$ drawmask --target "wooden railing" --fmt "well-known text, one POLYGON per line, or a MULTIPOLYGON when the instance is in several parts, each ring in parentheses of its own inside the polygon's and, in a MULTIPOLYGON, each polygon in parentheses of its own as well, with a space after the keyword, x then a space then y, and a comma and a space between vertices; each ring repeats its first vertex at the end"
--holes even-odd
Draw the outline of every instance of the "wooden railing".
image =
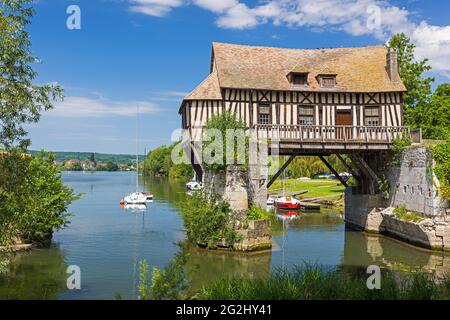
POLYGON ((257 135, 258 139, 274 139, 294 141, 305 142, 330 142, 353 143, 390 143, 397 138, 405 136, 411 137, 411 131, 409 127, 366 126, 320 126, 313 125, 309 126, 293 125, 255 125, 253 128, 257 135))

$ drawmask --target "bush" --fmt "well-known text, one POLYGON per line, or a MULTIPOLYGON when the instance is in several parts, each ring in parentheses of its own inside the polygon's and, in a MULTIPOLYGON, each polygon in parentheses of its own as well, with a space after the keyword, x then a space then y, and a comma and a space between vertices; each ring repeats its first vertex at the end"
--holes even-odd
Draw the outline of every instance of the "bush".
POLYGON ((185 270, 186 258, 184 251, 180 251, 163 269, 154 266, 152 273, 152 280, 151 285, 148 281, 148 265, 145 260, 140 262, 140 269, 141 281, 138 287, 140 294, 139 299, 144 300, 180 300, 185 298, 184 291, 189 287, 189 281, 185 270))
POLYGON ((162 176, 171 178, 176 179, 188 179, 192 178, 193 174, 193 170, 191 165, 186 163, 178 164, 173 164, 171 157, 172 151, 179 142, 169 146, 162 146, 157 148, 149 153, 144 161, 143 167, 145 168, 145 173, 154 176, 162 176))
POLYGON ((68 219, 70 215, 68 211, 68 205, 80 197, 73 194, 73 190, 62 183, 59 169, 54 163, 53 155, 42 152, 39 156, 33 158, 19 154, 0 155, 0 244, 7 245, 20 240, 27 242, 45 242, 51 238, 53 231, 64 227, 69 223, 68 219))
POLYGON ((423 220, 423 216, 419 213, 415 212, 410 212, 403 206, 396 208, 394 211, 395 216, 399 219, 404 220, 402 221, 416 222, 416 223, 421 221, 423 220))
POLYGON ((196 192, 192 196, 187 198, 180 206, 181 211, 188 239, 195 244, 210 248, 217 248, 224 240, 226 244, 231 245, 237 240, 237 235, 234 229, 234 222, 229 204, 225 201, 221 200, 216 196, 209 197, 200 192, 196 192))
POLYGON ((366 283, 368 277, 353 276, 343 271, 333 270, 326 270, 318 266, 307 266, 300 268, 295 268, 292 273, 281 269, 274 272, 267 278, 252 279, 248 277, 240 278, 223 279, 203 288, 197 298, 204 300, 401 300, 450 299, 450 278, 437 283, 431 275, 420 273, 404 276, 403 280, 398 280, 392 273, 384 273, 381 278, 381 290, 369 290, 366 283))
POLYGON ((398 138, 393 141, 391 148, 393 152, 393 154, 392 163, 397 166, 400 166, 402 155, 405 149, 411 145, 411 141, 409 136, 408 135, 404 135, 400 138, 398 138))
POLYGON ((436 162, 436 167, 435 165, 434 171, 441 185, 439 190, 445 199, 450 200, 450 140, 439 144, 434 147, 433 152, 433 157, 436 162))
POLYGON ((253 205, 249 210, 247 214, 248 221, 249 220, 263 220, 270 219, 272 215, 268 211, 261 208, 257 206, 253 205))

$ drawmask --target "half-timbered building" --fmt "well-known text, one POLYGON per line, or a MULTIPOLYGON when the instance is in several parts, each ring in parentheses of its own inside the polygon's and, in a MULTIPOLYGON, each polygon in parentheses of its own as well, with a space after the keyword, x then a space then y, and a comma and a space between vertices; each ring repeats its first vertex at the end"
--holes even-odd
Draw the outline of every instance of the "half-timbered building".
POLYGON ((352 150, 387 150, 394 139, 402 134, 409 133, 409 128, 403 126, 403 95, 406 89, 399 76, 398 69, 397 52, 382 46, 304 50, 213 43, 210 73, 198 87, 185 97, 179 110, 182 120, 182 127, 188 131, 193 141, 201 140, 204 126, 211 117, 227 110, 231 111, 260 137, 276 138, 280 139, 280 153, 290 155, 308 154, 321 155, 336 153, 347 153, 352 150))

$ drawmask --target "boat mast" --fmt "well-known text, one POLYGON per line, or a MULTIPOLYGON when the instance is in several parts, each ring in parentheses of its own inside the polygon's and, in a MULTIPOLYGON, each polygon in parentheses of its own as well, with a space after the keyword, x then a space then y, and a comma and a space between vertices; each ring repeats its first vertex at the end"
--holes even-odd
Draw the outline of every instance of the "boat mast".
POLYGON ((139 181, 138 183, 139 175, 139 133, 139 105, 137 105, 136 124, 136 192, 140 191, 139 190, 139 181))

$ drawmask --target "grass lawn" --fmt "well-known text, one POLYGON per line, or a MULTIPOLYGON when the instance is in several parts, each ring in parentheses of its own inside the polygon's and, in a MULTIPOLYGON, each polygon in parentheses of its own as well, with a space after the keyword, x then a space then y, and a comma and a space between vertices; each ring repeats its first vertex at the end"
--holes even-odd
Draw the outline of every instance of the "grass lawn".
MULTIPOLYGON (((334 195, 338 196, 344 193, 344 187, 336 180, 311 180, 303 181, 292 179, 286 179, 286 192, 290 192, 308 190, 308 192, 301 197, 310 198, 321 197, 334 195)), ((269 191, 272 193, 282 193, 283 185, 283 180, 278 180, 270 187, 269 191)))

